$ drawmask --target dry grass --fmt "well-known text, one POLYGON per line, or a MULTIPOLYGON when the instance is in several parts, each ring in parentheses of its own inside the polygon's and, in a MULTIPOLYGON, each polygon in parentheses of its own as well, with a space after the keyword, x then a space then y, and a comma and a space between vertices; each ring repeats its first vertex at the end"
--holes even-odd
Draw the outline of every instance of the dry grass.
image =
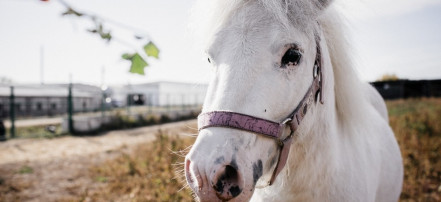
POLYGON ((404 169, 404 183, 401 197, 402 201, 441 201, 441 108, 441 99, 427 98, 417 99, 390 101, 387 104, 389 110, 390 124, 394 131, 400 147, 403 159, 404 169))
POLYGON ((91 168, 92 176, 97 183, 106 184, 99 190, 95 191, 86 197, 94 201, 100 200, 111 201, 192 201, 193 199, 190 190, 185 188, 185 184, 183 181, 183 167, 180 162, 184 162, 184 157, 183 153, 187 151, 190 145, 194 142, 195 138, 189 137, 182 138, 172 134, 164 134, 160 130, 155 141, 147 145, 140 145, 130 154, 124 153, 115 159, 106 162, 100 165, 91 168))

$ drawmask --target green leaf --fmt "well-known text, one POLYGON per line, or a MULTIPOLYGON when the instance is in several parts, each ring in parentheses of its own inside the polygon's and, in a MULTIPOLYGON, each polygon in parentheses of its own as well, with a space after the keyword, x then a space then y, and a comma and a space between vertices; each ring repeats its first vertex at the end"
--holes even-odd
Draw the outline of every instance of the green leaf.
POLYGON ((68 7, 66 11, 62 13, 62 16, 69 15, 74 15, 78 17, 80 17, 84 15, 85 14, 79 13, 81 12, 76 11, 73 9, 69 7, 68 7))
POLYGON ((135 74, 145 75, 144 70, 145 67, 149 65, 148 64, 137 52, 132 58, 131 60, 132 64, 130 70, 131 73, 137 73, 135 74))
POLYGON ((124 53, 122 56, 123 59, 128 60, 132 60, 132 58, 133 58, 135 54, 124 53))
POLYGON ((159 58, 159 50, 156 45, 151 42, 150 42, 144 46, 144 50, 147 55, 153 57, 157 59, 159 58))
POLYGON ((105 32, 100 32, 102 33, 99 33, 101 38, 105 40, 110 41, 112 37, 113 36, 109 33, 111 32, 103 33, 105 32))

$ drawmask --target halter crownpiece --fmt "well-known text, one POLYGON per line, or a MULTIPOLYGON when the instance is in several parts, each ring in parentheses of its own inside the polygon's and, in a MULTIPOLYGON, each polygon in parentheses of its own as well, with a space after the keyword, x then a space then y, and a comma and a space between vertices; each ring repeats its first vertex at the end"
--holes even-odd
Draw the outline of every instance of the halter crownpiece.
POLYGON ((284 167, 286 163, 290 148, 293 136, 307 112, 309 107, 318 101, 323 104, 323 79, 321 67, 321 56, 320 39, 317 34, 316 39, 316 47, 317 51, 313 71, 313 81, 303 98, 292 113, 282 122, 276 122, 240 113, 228 111, 215 111, 203 113, 198 116, 198 130, 200 130, 211 127, 224 127, 242 130, 260 134, 270 138, 275 139, 280 149, 279 157, 274 171, 268 185, 272 185, 275 179, 284 167), (291 131, 289 135, 283 138, 283 132, 286 126, 287 124, 291 131))

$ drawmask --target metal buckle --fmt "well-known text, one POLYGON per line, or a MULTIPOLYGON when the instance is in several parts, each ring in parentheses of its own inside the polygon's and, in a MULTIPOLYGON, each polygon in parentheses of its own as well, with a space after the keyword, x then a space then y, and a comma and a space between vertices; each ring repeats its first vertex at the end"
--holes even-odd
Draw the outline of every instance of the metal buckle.
MULTIPOLYGON (((281 137, 277 139, 276 140, 277 144, 281 147, 283 147, 287 139, 288 141, 291 137, 292 138, 294 132, 291 127, 292 126, 289 126, 290 130, 290 134, 286 137, 283 139, 281 138, 283 137, 281 137)), ((292 118, 288 118, 286 119, 280 124, 285 125, 293 120, 292 119, 292 118)))
POLYGON ((285 119, 282 123, 282 125, 284 125, 289 122, 292 121, 292 118, 289 118, 285 119))

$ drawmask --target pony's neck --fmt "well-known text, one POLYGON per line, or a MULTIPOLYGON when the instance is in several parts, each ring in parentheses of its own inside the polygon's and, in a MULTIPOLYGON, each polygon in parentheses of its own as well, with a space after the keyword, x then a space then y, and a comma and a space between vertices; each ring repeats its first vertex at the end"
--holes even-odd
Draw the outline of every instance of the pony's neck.
POLYGON ((317 196, 332 192, 329 188, 329 183, 332 183, 332 174, 337 166, 338 158, 339 147, 337 121, 336 116, 337 116, 334 97, 328 94, 325 104, 318 108, 315 114, 313 126, 305 130, 294 139, 291 148, 288 161, 284 171, 278 177, 275 184, 260 191, 256 190, 263 199, 267 198, 277 201, 285 201, 288 199, 294 201, 311 201, 312 198, 326 198, 326 196, 317 196))
POLYGON ((337 114, 335 107, 335 103, 334 96, 328 94, 325 104, 317 108, 316 116, 313 121, 309 121, 309 130, 305 130, 293 143, 289 161, 289 167, 284 178, 285 182, 282 182, 286 188, 290 187, 289 193, 291 193, 297 197, 301 195, 315 195, 329 192, 329 190, 321 190, 328 187, 328 183, 332 180, 328 177, 332 176, 333 168, 335 168, 338 156, 339 140, 338 134, 339 134, 337 114))

